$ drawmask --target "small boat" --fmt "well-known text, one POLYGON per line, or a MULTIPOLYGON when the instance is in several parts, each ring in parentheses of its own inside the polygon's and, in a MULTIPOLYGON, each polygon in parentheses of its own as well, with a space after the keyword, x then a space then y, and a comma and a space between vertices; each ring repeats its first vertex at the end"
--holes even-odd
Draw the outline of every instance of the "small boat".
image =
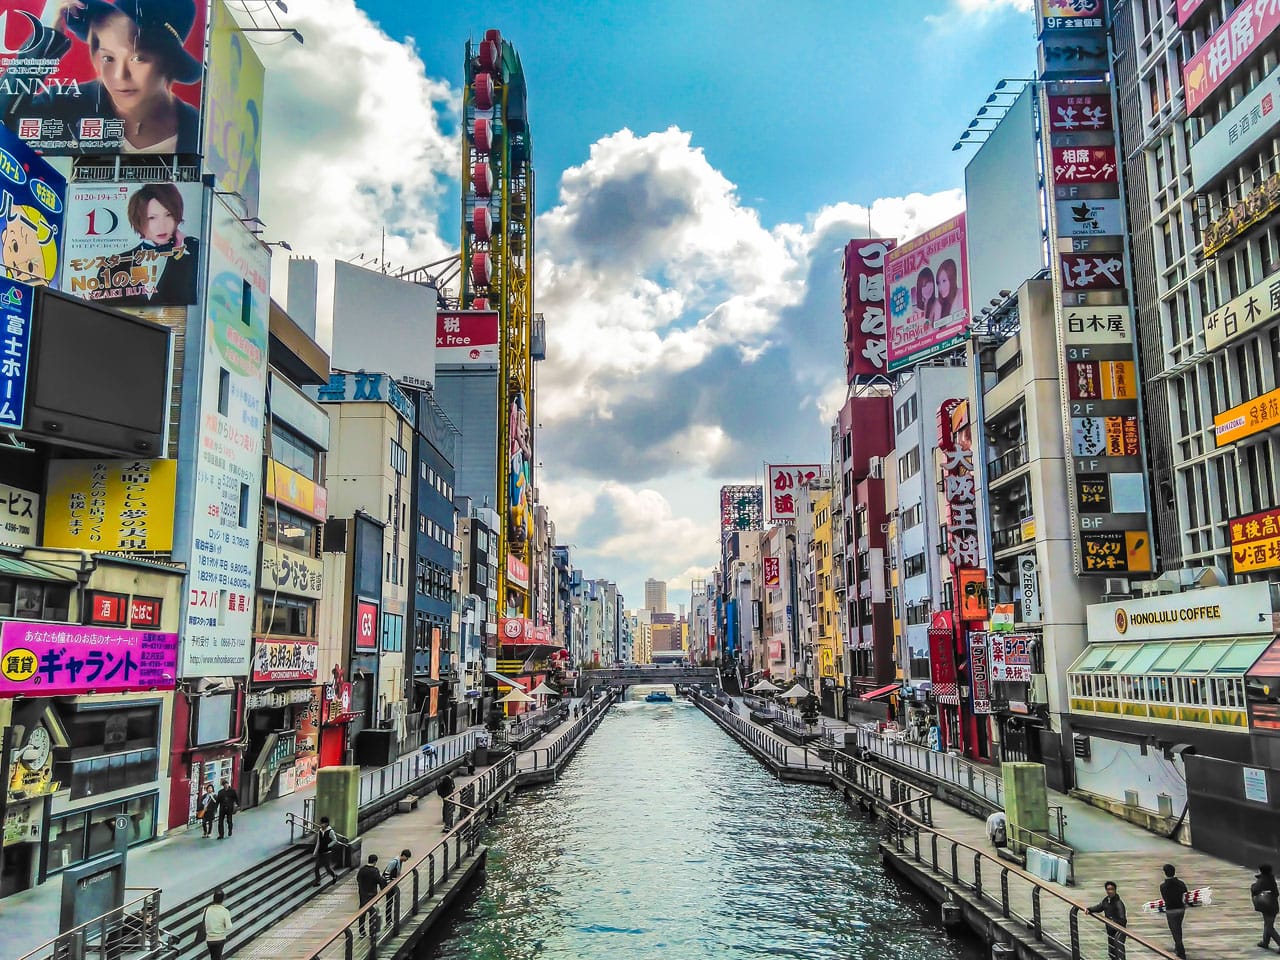
POLYGON ((645 696, 645 702, 650 703, 672 703, 673 701, 670 695, 664 691, 653 691, 645 696))

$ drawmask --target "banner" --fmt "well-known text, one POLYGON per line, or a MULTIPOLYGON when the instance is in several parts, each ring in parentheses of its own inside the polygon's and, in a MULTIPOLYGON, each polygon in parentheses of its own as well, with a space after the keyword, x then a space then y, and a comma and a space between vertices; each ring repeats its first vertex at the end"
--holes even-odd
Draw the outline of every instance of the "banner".
POLYGON ((985 569, 961 568, 956 570, 957 590, 959 597, 960 618, 965 621, 985 621, 988 617, 988 597, 987 574, 985 569))
POLYGON ((1232 519, 1228 524, 1231 552, 1234 572, 1238 574, 1280 568, 1280 509, 1272 509, 1232 519))
POLYGON ((202 224, 203 186, 198 183, 165 183, 137 184, 72 184, 69 194, 62 286, 70 294, 111 307, 190 306, 198 300, 197 282, 202 224))
POLYGON ((36 286, 49 286, 57 288, 63 243, 66 182, 61 174, 17 138, 9 128, 0 126, 0 267, 0 276, 36 286))
POLYGON ((255 641, 255 650, 252 677, 254 681, 267 683, 284 681, 315 680, 317 676, 318 642, 313 640, 278 640, 260 639, 255 641))
POLYGON ((896 247, 896 239, 869 238, 864 240, 851 240, 844 249, 843 264, 843 306, 846 328, 845 336, 847 379, 848 384, 864 382, 887 373, 887 324, 885 294, 884 266, 887 253, 896 247))
POLYGON ((1280 24, 1280 4, 1273 0, 1245 0, 1227 18, 1203 46, 1196 51, 1183 67, 1187 116, 1194 114, 1208 99, 1271 35, 1280 24))
POLYGON ((953 632, 951 627, 931 626, 928 632, 930 672, 934 696, 941 703, 958 704, 958 684, 953 645, 953 632))
POLYGON ((988 639, 986 634, 981 632, 969 633, 969 672, 972 712, 976 714, 988 714, 992 713, 991 702, 991 689, 988 656, 988 639))
POLYGON ((100 551, 141 552, 164 552, 172 549, 177 467, 175 460, 56 460, 49 463, 43 535, 44 546, 100 551))
POLYGON ((499 363, 499 314, 493 311, 438 311, 436 317, 436 348, 435 359, 437 365, 495 365, 499 363))
POLYGON ((953 348, 964 342, 968 334, 969 316, 965 217, 962 213, 888 253, 885 258, 884 285, 889 297, 889 315, 888 370, 895 371, 953 348))
POLYGON ((1215 446, 1219 448, 1280 425, 1280 389, 1276 389, 1231 408, 1214 417, 1215 446))
POLYGON ((178 636, 173 633, 157 633, 102 627, 6 620, 0 628, 0 697, 79 695, 92 691, 100 693, 155 689, 170 690, 175 687, 178 636))
POLYGON ((764 583, 765 587, 777 587, 780 583, 780 557, 765 556, 762 561, 763 565, 764 583))
POLYGON ((1277 97, 1280 92, 1280 67, 1276 67, 1248 92, 1235 106, 1190 148, 1194 186, 1201 192, 1215 178, 1252 149, 1255 144, 1271 134, 1280 119, 1277 97))
POLYGON ((768 486, 770 492, 769 507, 769 522, 780 522, 797 519, 797 490, 823 475, 823 466, 818 464, 806 464, 802 465, 790 464, 780 465, 768 464, 767 468, 768 486))
POLYGON ((1029 683, 1032 677, 1030 647, 1031 636, 1017 634, 1006 634, 997 636, 994 634, 990 636, 990 675, 992 681, 1029 683))
POLYGON ((218 189, 238 194, 244 199, 247 217, 258 216, 262 119, 265 69, 244 34, 233 18, 224 0, 214 0, 209 40, 209 58, 204 140, 204 161, 206 170, 213 175, 218 189))
POLYGON ((34 287, 12 279, 0 278, 0 347, 0 430, 15 431, 21 430, 25 424, 26 396, 32 328, 34 287))
POLYGON ((0 121, 37 152, 52 156, 140 153, 145 154, 199 154, 206 3, 193 0, 126 0, 68 5, 42 0, 6 0, 0 26, 3 31, 3 75, 0 79, 0 121))

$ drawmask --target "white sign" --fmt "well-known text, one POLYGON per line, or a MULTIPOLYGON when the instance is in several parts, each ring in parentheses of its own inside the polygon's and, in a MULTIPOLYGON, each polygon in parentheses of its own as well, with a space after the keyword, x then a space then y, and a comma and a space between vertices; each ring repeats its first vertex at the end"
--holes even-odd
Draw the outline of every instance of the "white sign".
POLYGON ((1243 771, 1244 793, 1245 799, 1267 805, 1269 801, 1266 770, 1258 768, 1244 767, 1243 771))
POLYGON ((37 520, 40 514, 40 498, 38 494, 21 488, 0 484, 0 542, 20 546, 34 546, 37 541, 37 520))
POLYGON ((285 549, 264 541, 262 545, 262 553, 259 580, 262 590, 268 594, 278 592, 282 594, 317 599, 321 598, 323 582, 321 561, 295 551, 285 549))
POLYGON ((824 468, 818 464, 789 464, 783 465, 767 464, 769 522, 780 522, 796 519, 800 489, 824 475, 824 468))
POLYGON ((1127 306, 1064 306, 1062 307, 1064 335, 1074 344, 1128 344, 1132 342, 1132 309, 1127 306))
POLYGON ((1227 303, 1204 317, 1206 350, 1217 350, 1228 342, 1243 336, 1268 323, 1280 313, 1280 278, 1273 276, 1264 279, 1227 303))
POLYGON ((1118 198, 1105 199, 1073 199, 1056 201, 1057 231, 1060 236, 1067 237, 1113 236, 1126 233, 1126 223, 1121 202, 1118 198))
POLYGON ((1280 119, 1280 67, 1277 67, 1242 99, 1239 103, 1190 148, 1194 184, 1198 191, 1203 191, 1208 182, 1222 172, 1235 160, 1245 155, 1253 145, 1270 134, 1280 119))
POLYGON ((1088 641, 1099 642, 1193 639, 1220 636, 1245 636, 1271 633, 1271 606, 1269 585, 1265 582, 1202 589, 1182 593, 1093 605, 1087 608, 1088 641))
POLYGON ((1025 623, 1032 623, 1041 621, 1041 609, 1036 558, 1033 554, 1025 554, 1019 558, 1018 580, 1019 586, 1018 590, 1019 620, 1025 623))

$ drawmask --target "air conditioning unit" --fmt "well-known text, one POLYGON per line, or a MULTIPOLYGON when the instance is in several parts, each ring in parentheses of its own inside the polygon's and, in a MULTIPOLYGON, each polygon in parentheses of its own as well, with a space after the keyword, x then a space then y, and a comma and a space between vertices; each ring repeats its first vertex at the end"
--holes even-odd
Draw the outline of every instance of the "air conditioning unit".
POLYGON ((1090 739, 1087 735, 1077 734, 1073 734, 1073 752, 1075 757, 1086 760, 1091 759, 1091 744, 1090 739))
POLYGON ((1105 578, 1104 583, 1104 589, 1102 598, 1103 602, 1132 598, 1129 579, 1125 578, 1105 578))
POLYGON ((884 479, 884 457, 874 456, 869 459, 869 477, 876 479, 884 479))
POLYGON ((1127 789, 1124 792, 1124 805, 1127 807, 1133 807, 1135 808, 1139 806, 1139 794, 1137 790, 1127 789))

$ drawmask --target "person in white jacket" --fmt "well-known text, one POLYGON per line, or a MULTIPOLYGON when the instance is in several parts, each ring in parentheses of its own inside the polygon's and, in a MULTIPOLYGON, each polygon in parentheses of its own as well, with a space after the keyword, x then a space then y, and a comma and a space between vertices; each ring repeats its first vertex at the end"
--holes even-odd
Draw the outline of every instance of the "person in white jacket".
POLYGON ((222 960, 225 941, 234 927, 230 912, 223 904, 225 893, 219 888, 214 891, 213 901, 204 912, 203 919, 209 956, 210 960, 222 960))

